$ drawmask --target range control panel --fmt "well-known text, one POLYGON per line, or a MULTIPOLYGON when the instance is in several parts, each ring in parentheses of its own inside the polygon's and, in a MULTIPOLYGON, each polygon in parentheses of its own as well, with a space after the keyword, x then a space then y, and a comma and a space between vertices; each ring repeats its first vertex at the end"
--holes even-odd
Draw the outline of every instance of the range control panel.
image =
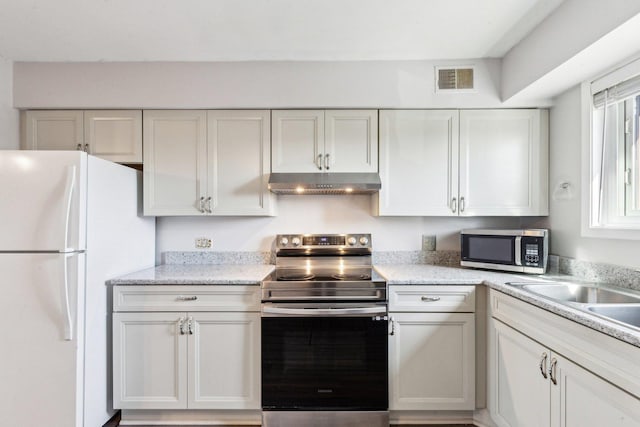
POLYGON ((276 247, 279 249, 289 249, 317 247, 339 248, 341 247, 352 248, 371 248, 371 234, 282 234, 276 236, 276 247))

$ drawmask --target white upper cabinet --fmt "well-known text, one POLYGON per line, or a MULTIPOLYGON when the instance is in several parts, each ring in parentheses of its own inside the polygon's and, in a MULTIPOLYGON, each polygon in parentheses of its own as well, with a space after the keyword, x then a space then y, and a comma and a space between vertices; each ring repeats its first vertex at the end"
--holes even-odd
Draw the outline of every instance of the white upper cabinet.
POLYGON ((272 110, 272 172, 321 172, 324 159, 324 110, 272 110))
POLYGON ((460 114, 460 175, 458 209, 461 215, 470 216, 525 216, 548 215, 548 114, 546 110, 462 110, 460 114))
POLYGON ((45 111, 27 111, 25 116, 26 120, 26 148, 37 150, 84 150, 83 121, 83 112, 70 110, 50 110, 45 111))
POLYGON ((144 215, 172 216, 187 215, 271 215, 274 208, 272 195, 267 191, 270 153, 269 140, 269 110, 200 111, 178 110, 144 111, 144 215))
POLYGON ((89 110, 85 111, 67 110, 49 110, 47 111, 27 111, 25 115, 26 123, 26 148, 40 150, 81 150, 101 158, 121 163, 142 163, 142 112, 138 110, 89 110))
POLYGON ((302 173, 325 172, 377 172, 378 166, 377 110, 272 110, 272 172, 289 172, 302 173))
POLYGON ((380 171, 382 186, 377 199, 377 215, 432 216, 525 216, 548 215, 548 113, 544 110, 380 110, 380 171))
POLYGON ((206 144, 207 130, 206 111, 172 110, 144 111, 144 215, 200 215, 205 202, 207 177, 207 161, 206 144))
POLYGON ((437 216, 455 215, 450 206, 452 199, 457 196, 458 176, 458 110, 380 110, 380 173, 382 187, 378 195, 380 215, 437 216))
POLYGON ((326 110, 325 115, 325 146, 324 161, 325 171, 334 172, 378 172, 378 112, 374 110, 326 110))
POLYGON ((213 110, 208 113, 208 196, 212 198, 210 205, 211 213, 219 215, 269 215, 272 209, 273 197, 268 191, 268 182, 270 166, 270 118, 268 110, 241 110, 223 111, 213 110))
POLYGON ((142 163, 142 110, 92 110, 84 112, 84 138, 86 151, 98 157, 120 163, 142 163))

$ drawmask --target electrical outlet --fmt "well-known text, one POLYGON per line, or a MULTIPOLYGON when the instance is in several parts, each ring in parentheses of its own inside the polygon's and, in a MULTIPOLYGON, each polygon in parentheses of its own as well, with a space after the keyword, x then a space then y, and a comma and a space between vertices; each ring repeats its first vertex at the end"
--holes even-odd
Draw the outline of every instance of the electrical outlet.
POLYGON ((422 235, 422 250, 425 251, 435 251, 436 249, 436 236, 434 235, 422 235))
POLYGON ((195 238, 195 247, 199 249, 204 249, 213 247, 212 246, 212 240, 208 238, 205 237, 195 238))

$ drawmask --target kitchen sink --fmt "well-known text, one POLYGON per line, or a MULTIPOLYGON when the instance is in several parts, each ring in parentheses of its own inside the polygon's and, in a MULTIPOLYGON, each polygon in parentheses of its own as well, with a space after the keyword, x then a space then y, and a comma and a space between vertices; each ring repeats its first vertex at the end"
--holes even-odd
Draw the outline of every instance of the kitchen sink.
POLYGON ((624 324, 633 326, 640 329, 640 305, 635 304, 633 305, 591 305, 587 306, 587 310, 595 314, 624 324))
POLYGON ((541 296, 564 302, 568 302, 584 304, 617 304, 640 303, 640 295, 636 295, 616 290, 605 288, 580 284, 558 283, 553 283, 549 284, 518 284, 523 289, 541 296))
POLYGON ((590 284, 563 282, 507 282, 507 284, 529 292, 567 305, 592 314, 607 320, 613 321, 629 327, 640 329, 640 292, 629 290, 598 286, 590 284))

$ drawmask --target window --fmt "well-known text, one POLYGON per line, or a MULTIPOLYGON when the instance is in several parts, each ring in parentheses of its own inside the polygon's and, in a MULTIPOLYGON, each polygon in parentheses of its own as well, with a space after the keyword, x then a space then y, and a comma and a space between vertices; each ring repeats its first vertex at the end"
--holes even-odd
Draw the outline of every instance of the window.
MULTIPOLYGON (((619 69, 614 74, 591 84, 591 112, 589 182, 590 192, 589 229, 632 230, 640 230, 640 70, 636 75, 628 76, 624 79, 611 80, 622 74, 619 69)), ((615 237, 637 238, 638 234, 633 233, 629 235, 610 236, 615 237)), ((635 64, 632 70, 636 70, 640 67, 635 64)))

